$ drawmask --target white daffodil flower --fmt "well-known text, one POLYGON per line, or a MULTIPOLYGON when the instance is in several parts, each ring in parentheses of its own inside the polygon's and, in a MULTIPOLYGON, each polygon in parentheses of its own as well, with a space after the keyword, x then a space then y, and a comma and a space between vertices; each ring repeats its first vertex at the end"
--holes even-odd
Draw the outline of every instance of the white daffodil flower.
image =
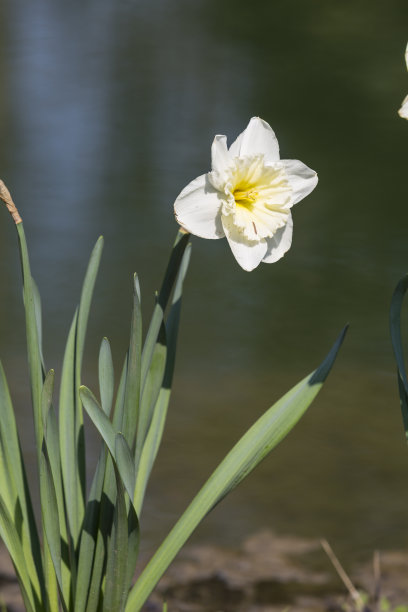
POLYGON ((228 150, 226 136, 216 135, 212 145, 212 171, 197 178, 187 185, 176 199, 174 206, 177 221, 185 230, 202 238, 213 239, 226 237, 237 261, 244 270, 251 271, 261 262, 272 263, 280 259, 291 247, 293 226, 291 207, 309 194, 315 187, 318 181, 316 173, 298 160, 280 160, 278 142, 272 128, 260 118, 254 117, 228 150))
MULTIPOLYGON (((398 112, 400 116, 401 117, 407 119, 408 119, 408 96, 406 96, 403 102, 401 107, 398 112)), ((408 70, 408 43, 406 48, 405 55, 405 59, 408 70)))

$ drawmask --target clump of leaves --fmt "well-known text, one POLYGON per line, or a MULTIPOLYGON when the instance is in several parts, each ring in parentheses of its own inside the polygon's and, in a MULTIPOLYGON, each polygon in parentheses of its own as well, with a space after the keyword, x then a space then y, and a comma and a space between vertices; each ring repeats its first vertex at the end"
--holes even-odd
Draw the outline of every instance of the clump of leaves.
POLYGON ((103 244, 101 237, 93 249, 68 337, 64 356, 58 402, 54 392, 54 371, 46 369, 42 346, 42 322, 40 294, 32 276, 23 222, 4 183, 0 180, 0 196, 13 218, 17 231, 22 268, 28 359, 40 494, 40 518, 38 526, 34 517, 31 486, 27 478, 11 396, 4 371, 0 362, 0 534, 13 562, 27 612, 139 612, 160 578, 193 531, 208 513, 251 472, 266 455, 288 434, 319 392, 333 364, 345 334, 344 330, 320 366, 301 381, 264 413, 241 438, 214 471, 167 536, 133 585, 133 577, 138 556, 141 516, 145 492, 162 437, 172 387, 183 284, 190 258, 189 235, 180 229, 174 244, 161 288, 158 294, 146 336, 142 338, 141 293, 137 274, 133 280, 133 302, 129 342, 115 397, 115 378, 110 344, 106 338, 102 339, 98 361, 99 394, 82 385, 82 365, 87 325, 103 244), (101 436, 101 451, 89 492, 86 483, 85 442, 83 412, 84 408, 101 436))

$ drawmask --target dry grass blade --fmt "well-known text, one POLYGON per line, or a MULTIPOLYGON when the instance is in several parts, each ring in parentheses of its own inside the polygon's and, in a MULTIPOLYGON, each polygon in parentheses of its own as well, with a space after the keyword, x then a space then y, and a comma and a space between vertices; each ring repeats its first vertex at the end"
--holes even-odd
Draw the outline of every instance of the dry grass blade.
POLYGON ((321 545, 324 550, 329 558, 338 575, 342 581, 349 593, 353 601, 356 605, 358 610, 365 611, 365 602, 347 574, 341 564, 331 547, 327 540, 321 539, 321 545))

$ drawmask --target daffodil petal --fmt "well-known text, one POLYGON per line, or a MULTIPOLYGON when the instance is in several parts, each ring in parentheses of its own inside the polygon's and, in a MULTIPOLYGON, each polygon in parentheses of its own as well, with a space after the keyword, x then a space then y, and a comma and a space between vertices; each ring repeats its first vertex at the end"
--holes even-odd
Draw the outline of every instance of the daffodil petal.
POLYGON ((212 144, 211 151, 212 164, 212 168, 213 172, 221 174, 225 172, 228 169, 232 162, 231 156, 228 150, 227 143, 227 139, 225 135, 216 135, 212 144))
POLYGON ((290 206, 292 206, 307 196, 316 186, 318 182, 317 173, 298 160, 281 160, 285 168, 288 181, 292 190, 290 206))
POLYGON ((280 159, 279 154, 279 147, 277 139, 274 132, 268 123, 258 117, 253 117, 250 121, 245 131, 241 133, 231 146, 229 150, 232 157, 239 157, 263 154, 266 162, 278 161, 280 159))
POLYGON ((408 96, 406 96, 401 107, 398 112, 399 116, 403 118, 408 119, 408 96))
POLYGON ((250 271, 257 267, 265 255, 267 249, 267 245, 264 239, 258 241, 250 240, 245 236, 242 230, 234 224, 233 215, 222 215, 222 221, 223 227, 231 250, 239 265, 246 271, 250 271))
POLYGON ((272 237, 266 239, 267 245, 267 251, 262 261, 266 263, 273 263, 279 260, 290 248, 292 242, 293 226, 293 220, 291 215, 290 215, 286 224, 284 227, 278 229, 272 237))
POLYGON ((174 209, 177 222, 187 231, 202 238, 211 239, 221 238, 225 236, 223 229, 220 210, 222 202, 222 198, 220 192, 213 187, 208 178, 207 173, 197 178, 188 184, 182 191, 177 198, 174 204, 174 209))

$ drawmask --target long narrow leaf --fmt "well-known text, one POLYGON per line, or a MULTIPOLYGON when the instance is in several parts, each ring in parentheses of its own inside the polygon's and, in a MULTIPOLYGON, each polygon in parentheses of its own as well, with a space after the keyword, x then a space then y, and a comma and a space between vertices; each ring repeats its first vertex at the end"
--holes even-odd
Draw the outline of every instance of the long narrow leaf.
POLYGON ((161 388, 159 396, 155 408, 153 417, 143 449, 139 463, 137 473, 133 503, 137 514, 140 519, 146 487, 153 465, 158 452, 163 433, 170 397, 170 389, 161 388))
POLYGON ((133 500, 136 477, 133 457, 125 437, 121 433, 117 433, 115 440, 115 455, 119 473, 123 482, 126 491, 130 499, 133 500))
POLYGON ((111 454, 114 461, 118 463, 118 470, 123 481, 130 498, 133 500, 133 494, 135 482, 135 475, 134 466, 131 453, 125 437, 122 434, 116 433, 110 421, 101 408, 95 397, 87 387, 82 386, 80 391, 83 404, 89 416, 102 437, 111 454), (117 455, 117 450, 119 453, 119 458, 117 455))
POLYGON ((86 332, 90 309, 92 299, 97 275, 99 268, 104 243, 102 235, 97 241, 92 251, 83 283, 78 311, 78 317, 76 333, 75 352, 75 376, 74 380, 75 392, 75 427, 77 462, 79 478, 81 489, 81 497, 78 502, 81 518, 83 518, 86 495, 86 477, 85 450, 82 407, 79 392, 79 388, 81 384, 81 374, 86 332))
POLYGON ((38 595, 41 590, 45 595, 45 589, 40 544, 29 490, 26 482, 23 459, 19 442, 14 412, 4 371, 0 361, 0 437, 3 459, 1 479, 3 486, 1 493, 5 504, 9 512, 15 519, 29 574, 33 583, 38 586, 38 595))
POLYGON ((138 421, 140 394, 141 370, 142 323, 140 296, 140 288, 137 274, 134 275, 133 299, 133 308, 131 326, 130 340, 127 363, 127 372, 125 384, 125 391, 123 421, 121 429, 130 447, 133 447, 136 434, 136 430, 138 421))
POLYGON ((137 581, 130 594, 125 612, 138 612, 154 587, 177 553, 200 522, 223 497, 241 482, 278 443, 285 437, 304 413, 319 391, 333 364, 346 330, 343 331, 319 368, 299 383, 266 412, 244 435, 216 469, 159 548, 137 581))
POLYGON ((42 342, 42 315, 41 298, 39 290, 33 278, 32 279, 32 284, 34 307, 35 315, 37 327, 37 332, 39 353, 41 361, 42 368, 43 378, 45 377, 45 366, 43 353, 42 342))
POLYGON ((86 386, 81 386, 80 391, 81 400, 87 412, 93 423, 98 430, 113 457, 115 457, 115 439, 116 433, 109 419, 104 412, 92 392, 86 386))
POLYGON ((86 612, 95 612, 100 610, 104 596, 104 586, 103 577, 106 565, 106 558, 109 540, 111 533, 114 510, 116 502, 116 490, 115 479, 112 460, 110 454, 106 461, 106 465, 103 488, 101 495, 98 530, 91 578, 89 586, 89 592, 86 609, 86 612))
POLYGON ((125 395, 126 383, 128 368, 128 353, 127 351, 122 369, 113 412, 112 418, 112 422, 115 429, 117 431, 121 430, 123 422, 124 417, 125 401, 125 395))
MULTIPOLYGON (((176 348, 181 309, 181 302, 183 286, 191 255, 191 244, 188 244, 183 254, 173 294, 171 308, 166 323, 166 338, 167 342, 166 361, 162 387, 155 405, 151 422, 143 446, 140 458, 136 457, 137 461, 137 480, 135 488, 134 504, 137 514, 140 518, 146 487, 160 444, 164 428, 170 397, 175 364, 176 348)), ((140 448, 137 444, 136 451, 140 448)))
MULTIPOLYGON (((48 606, 51 612, 59 610, 58 593, 60 588, 62 594, 61 562, 60 522, 55 491, 48 452, 46 447, 47 427, 47 421, 51 412, 54 381, 54 373, 51 369, 45 378, 42 390, 41 414, 44 436, 40 461, 40 469, 39 473, 40 483, 41 514, 43 533, 43 562, 48 606)), ((48 436, 54 448, 57 441, 53 440, 51 427, 48 436)), ((58 453, 58 442, 57 444, 57 455, 58 453)))
POLYGON ((166 368, 163 385, 166 389, 171 389, 173 376, 175 367, 176 349, 179 325, 180 321, 183 286, 189 265, 191 256, 191 243, 189 243, 186 248, 182 259, 173 295, 171 308, 166 323, 166 331, 168 355, 167 356, 166 368))
MULTIPOLYGON (((101 500, 107 457, 107 451, 105 445, 101 451, 91 488, 85 514, 84 523, 81 535, 78 565, 78 572, 75 597, 75 603, 74 608, 75 612, 84 612, 87 607, 87 603, 91 579, 99 527, 100 514, 101 510, 101 500)), ((95 602, 95 610, 97 606, 97 602, 95 602)))
MULTIPOLYGON (((51 557, 61 599, 61 603, 64 611, 68 610, 68 602, 65 601, 62 577, 61 560, 61 550, 60 527, 59 511, 50 462, 45 440, 44 439, 41 458, 40 481, 41 506, 42 516, 46 539, 51 557)), ((56 598, 56 604, 51 609, 58 610, 58 601, 56 598)), ((48 584, 48 597, 51 595, 48 584)))
POLYGON ((123 434, 117 434, 115 443, 116 459, 111 456, 115 476, 116 488, 114 521, 111 538, 109 542, 103 610, 116 611, 123 610, 136 565, 138 555, 139 539, 140 532, 138 518, 132 503, 135 477, 132 454, 123 434), (125 490, 130 502, 127 507, 125 497, 125 490))
POLYGON ((22 222, 16 225, 19 241, 23 280, 24 303, 26 320, 27 345, 33 409, 35 431, 38 454, 38 465, 40 460, 41 447, 43 435, 42 429, 41 408, 41 396, 43 379, 42 360, 38 332, 37 320, 34 301, 34 293, 27 246, 23 224, 22 222))
POLYGON ((108 417, 110 414, 112 405, 114 390, 114 373, 111 349, 110 344, 107 338, 102 339, 99 355, 98 373, 99 375, 99 384, 102 408, 108 417))
POLYGON ((39 584, 36 591, 35 585, 32 585, 26 564, 25 555, 13 520, 9 513, 3 499, 0 493, 0 536, 4 542, 10 555, 18 577, 27 611, 32 612, 39 610, 39 584))
POLYGON ((180 230, 177 235, 170 257, 156 306, 155 306, 143 349, 142 358, 141 384, 143 389, 160 329, 169 298, 178 274, 184 252, 187 246, 190 235, 180 230))
POLYGON ((127 592, 127 567, 128 545, 128 524, 124 488, 119 473, 114 465, 117 491, 113 531, 109 544, 106 573, 106 583, 105 596, 103 606, 103 612, 121 612, 124 608, 127 592))
MULTIPOLYGON (((61 555, 62 560, 61 567, 61 577, 62 599, 67 606, 70 600, 71 578, 71 573, 68 544, 69 540, 66 518, 61 469, 60 452, 60 447, 57 421, 54 409, 52 405, 52 398, 54 383, 54 371, 50 370, 47 375, 44 382, 42 396, 42 412, 44 436, 44 443, 46 447, 47 457, 46 461, 51 471, 52 485, 55 492, 57 507, 57 515, 59 523, 59 531, 61 555)), ((53 552, 50 546, 50 554, 53 552)))
MULTIPOLYGON (((59 430, 61 462, 61 467, 63 479, 64 494, 66 506, 71 569, 75 569, 74 551, 78 540, 82 518, 82 508, 81 499, 82 493, 80 480, 78 474, 78 463, 76 434, 75 387, 75 342, 77 322, 77 311, 73 319, 69 333, 64 356, 61 379, 59 405, 59 430)), ((77 575, 74 570, 73 578, 77 575)))
MULTIPOLYGON (((114 484, 114 473, 111 459, 108 455, 104 444, 99 459, 86 510, 84 526, 81 539, 75 605, 75 612, 93 612, 97 611, 102 595, 102 576, 104 568, 107 540, 110 533, 114 505, 116 498, 116 488, 114 484)), ((113 433, 119 430, 123 421, 125 386, 128 359, 127 355, 123 367, 113 414, 113 433)), ((92 400, 96 404, 95 411, 99 407, 95 398, 91 394, 92 400)), ((113 377, 113 372, 108 375, 113 377)), ((108 366, 109 371, 112 366, 108 366)))
POLYGON ((152 358, 149 370, 147 375, 140 406, 140 410, 138 423, 135 452, 135 462, 137 467, 153 415, 154 410, 160 391, 163 381, 166 364, 167 349, 164 325, 162 325, 162 332, 159 336, 152 358))

